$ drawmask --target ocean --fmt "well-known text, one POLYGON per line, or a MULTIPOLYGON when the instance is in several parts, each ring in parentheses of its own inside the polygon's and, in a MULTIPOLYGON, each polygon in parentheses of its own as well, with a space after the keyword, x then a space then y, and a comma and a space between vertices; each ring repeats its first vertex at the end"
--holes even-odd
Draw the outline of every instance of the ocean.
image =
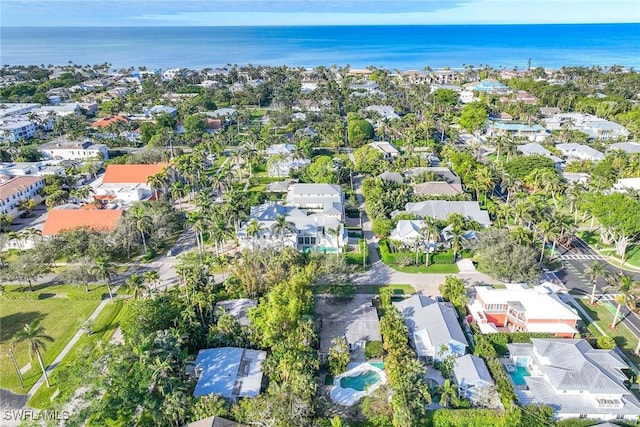
POLYGON ((195 69, 223 66, 229 64, 280 65, 308 67, 337 65, 358 68, 373 66, 398 70, 489 65, 498 68, 526 68, 530 59, 532 67, 591 66, 619 65, 640 68, 640 24, 568 24, 564 25, 520 25, 372 26, 224 27, 57 27, 35 28, 3 26, 0 30, 0 63, 15 65, 64 65, 70 61, 82 65, 109 62, 116 68, 140 67, 157 68, 185 67, 195 69))

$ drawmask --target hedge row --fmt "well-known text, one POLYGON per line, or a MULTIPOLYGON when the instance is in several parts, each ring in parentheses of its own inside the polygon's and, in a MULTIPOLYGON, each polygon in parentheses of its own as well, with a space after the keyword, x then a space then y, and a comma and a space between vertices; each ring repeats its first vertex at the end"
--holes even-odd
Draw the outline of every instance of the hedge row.
POLYGON ((433 412, 433 427, 463 427, 472 426, 511 427, 507 423, 507 419, 504 412, 488 409, 467 409, 461 410, 443 409, 439 409, 433 412))

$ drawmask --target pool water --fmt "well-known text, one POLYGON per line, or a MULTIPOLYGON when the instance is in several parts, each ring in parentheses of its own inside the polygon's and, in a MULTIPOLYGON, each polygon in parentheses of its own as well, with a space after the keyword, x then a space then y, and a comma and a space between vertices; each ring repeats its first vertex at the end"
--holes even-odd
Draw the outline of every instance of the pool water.
POLYGON ((514 370, 510 372, 507 372, 512 379, 515 385, 526 385, 525 377, 532 376, 528 370, 525 366, 516 365, 514 370))
POLYGON ((364 391, 370 386, 379 382, 380 381, 380 377, 378 373, 372 370, 368 370, 363 372, 356 376, 347 376, 340 379, 340 386, 343 388, 350 388, 359 391, 364 391))
POLYGON ((384 363, 382 362, 369 362, 371 365, 379 369, 383 370, 384 368, 384 363))

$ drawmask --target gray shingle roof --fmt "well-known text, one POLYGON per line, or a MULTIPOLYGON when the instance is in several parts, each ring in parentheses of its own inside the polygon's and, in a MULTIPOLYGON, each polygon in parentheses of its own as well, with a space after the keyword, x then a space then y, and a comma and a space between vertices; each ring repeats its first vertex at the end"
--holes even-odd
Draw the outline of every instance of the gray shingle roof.
POLYGON ((468 354, 456 359, 454 364, 453 373, 457 384, 461 386, 468 385, 479 385, 483 383, 493 384, 493 380, 484 361, 480 357, 468 354))
POLYGON ((431 217, 443 220, 447 218, 450 213, 457 213, 476 221, 481 224, 487 226, 491 224, 487 211, 481 210, 477 201, 453 201, 431 200, 415 203, 407 203, 405 210, 423 217, 431 217))

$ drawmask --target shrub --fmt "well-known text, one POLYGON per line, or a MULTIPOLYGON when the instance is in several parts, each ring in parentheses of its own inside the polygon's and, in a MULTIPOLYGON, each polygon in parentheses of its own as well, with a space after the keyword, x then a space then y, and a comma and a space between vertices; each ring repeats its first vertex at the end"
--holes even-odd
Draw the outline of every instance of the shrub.
POLYGON ((332 340, 332 345, 329 350, 327 358, 327 363, 328 371, 333 375, 337 375, 345 371, 350 360, 350 357, 345 337, 337 337, 332 340))
POLYGON ((507 420, 504 412, 500 412, 488 409, 474 409, 470 410, 466 409, 457 410, 445 409, 439 409, 433 412, 433 427, 453 427, 482 426, 503 427, 507 427, 507 420))
POLYGON ((367 359, 381 357, 384 353, 381 341, 366 341, 365 346, 365 355, 367 359))
POLYGON ((431 263, 436 264, 453 264, 454 262, 454 258, 452 253, 448 252, 443 252, 445 253, 435 253, 431 255, 431 263))
POLYGON ((615 341, 613 337, 608 336, 604 335, 606 336, 601 336, 597 338, 597 346, 601 349, 610 350, 616 347, 616 345, 615 341))

